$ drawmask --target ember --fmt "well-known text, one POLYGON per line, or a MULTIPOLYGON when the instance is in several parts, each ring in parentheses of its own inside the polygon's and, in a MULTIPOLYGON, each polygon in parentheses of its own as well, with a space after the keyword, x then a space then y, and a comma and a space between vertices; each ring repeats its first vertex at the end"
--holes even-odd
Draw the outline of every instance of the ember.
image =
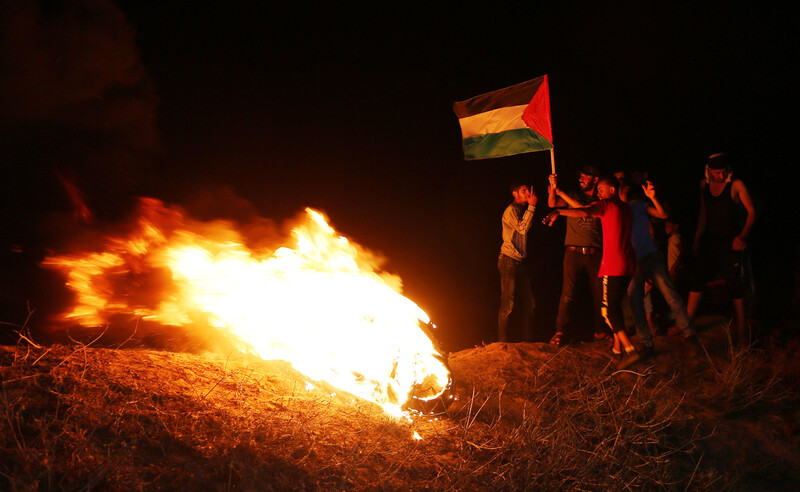
POLYGON ((60 319, 61 323, 94 327, 108 323, 115 315, 128 314, 165 325, 191 326, 204 321, 217 329, 240 350, 268 359, 287 360, 312 380, 323 380, 336 387, 382 406, 389 413, 400 416, 404 404, 412 398, 426 400, 440 396, 449 383, 449 373, 432 339, 420 327, 431 323, 426 313, 401 293, 401 279, 381 271, 375 258, 335 232, 320 212, 307 208, 305 218, 291 230, 295 244, 270 251, 251 251, 229 223, 189 223, 180 212, 153 199, 141 199, 137 225, 124 237, 107 238, 101 252, 48 257, 43 265, 64 272, 77 301, 60 319))

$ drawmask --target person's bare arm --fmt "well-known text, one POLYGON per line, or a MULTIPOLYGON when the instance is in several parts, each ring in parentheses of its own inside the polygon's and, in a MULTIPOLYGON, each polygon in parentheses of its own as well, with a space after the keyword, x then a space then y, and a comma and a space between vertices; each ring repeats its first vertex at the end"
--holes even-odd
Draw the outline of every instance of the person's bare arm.
POLYGON ((653 206, 647 206, 647 212, 650 216, 661 219, 666 219, 668 215, 666 210, 657 198, 655 187, 649 180, 646 185, 641 185, 645 194, 651 201, 653 206))
POLYGON ((583 204, 569 196, 568 194, 559 189, 556 191, 561 200, 561 201, 567 205, 572 208, 584 208, 586 205, 583 204))
POLYGON ((680 240, 679 242, 677 242, 678 255, 669 272, 670 275, 673 280, 677 279, 678 268, 682 266, 686 260, 684 259, 685 249, 683 244, 680 240))
POLYGON ((732 192, 737 196, 747 212, 747 217, 742 230, 738 236, 733 240, 732 247, 734 251, 743 251, 746 247, 746 240, 750 232, 755 221, 755 209, 751 198, 747 189, 741 180, 734 180, 732 187, 732 192))
POLYGON ((598 215, 600 209, 595 205, 590 205, 590 206, 579 208, 572 208, 568 209, 562 208, 556 209, 552 211, 544 218, 543 223, 549 226, 552 226, 556 218, 560 215, 571 217, 589 217, 598 215))
POLYGON ((550 180, 550 184, 548 188, 548 204, 551 208, 568 206, 572 208, 582 208, 586 206, 573 198, 568 194, 556 186, 557 184, 556 175, 550 175, 549 180, 550 180))
POLYGON ((515 231, 520 234, 525 234, 530 228, 532 224, 536 205, 538 201, 538 198, 531 187, 529 191, 530 193, 527 199, 528 206, 526 208, 521 218, 518 218, 516 212, 508 208, 504 214, 502 219, 504 224, 506 224, 515 231))
POLYGON ((552 173, 549 177, 548 196, 548 205, 550 208, 563 207, 567 205, 565 201, 559 197, 558 193, 557 182, 557 175, 552 173))

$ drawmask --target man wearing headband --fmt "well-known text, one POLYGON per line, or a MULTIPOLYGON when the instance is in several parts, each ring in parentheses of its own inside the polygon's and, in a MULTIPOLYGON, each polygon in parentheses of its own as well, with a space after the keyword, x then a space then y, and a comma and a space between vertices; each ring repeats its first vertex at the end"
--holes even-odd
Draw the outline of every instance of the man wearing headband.
POLYGON ((742 254, 747 245, 747 239, 755 220, 755 212, 752 200, 744 183, 738 179, 733 179, 726 156, 721 153, 710 155, 706 168, 706 178, 701 181, 701 199, 700 210, 693 247, 696 262, 691 277, 687 309, 690 317, 694 318, 705 286, 708 282, 720 278, 724 280, 733 301, 734 315, 734 331, 732 335, 738 345, 743 346, 750 342, 745 331, 744 302, 745 290, 741 272, 742 254), (746 214, 746 219, 742 222, 742 209, 746 214))

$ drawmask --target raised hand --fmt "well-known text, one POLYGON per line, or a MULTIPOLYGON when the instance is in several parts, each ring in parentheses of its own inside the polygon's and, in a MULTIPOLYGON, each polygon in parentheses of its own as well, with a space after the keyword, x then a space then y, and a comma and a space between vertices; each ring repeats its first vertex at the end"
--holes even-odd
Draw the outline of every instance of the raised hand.
POLYGON ((533 192, 533 187, 531 187, 529 193, 527 200, 529 205, 534 206, 538 203, 538 198, 534 191, 533 192))
POLYGON ((549 176, 549 183, 548 192, 550 193, 554 193, 558 190, 557 183, 557 174, 552 174, 550 175, 549 176))
POLYGON ((651 199, 655 198, 656 192, 655 188, 652 182, 647 180, 646 185, 642 185, 643 190, 645 195, 650 199, 651 199))

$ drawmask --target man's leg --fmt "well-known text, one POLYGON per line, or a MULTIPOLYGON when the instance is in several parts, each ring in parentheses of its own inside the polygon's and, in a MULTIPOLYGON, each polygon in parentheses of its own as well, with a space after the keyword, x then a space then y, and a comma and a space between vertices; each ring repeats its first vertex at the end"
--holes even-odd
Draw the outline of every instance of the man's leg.
POLYGON ((734 334, 734 343, 740 347, 749 347, 750 343, 751 343, 750 336, 746 327, 744 300, 745 299, 742 298, 738 299, 733 299, 733 323, 735 331, 734 334))
POLYGON ((500 305, 498 317, 498 341, 503 342, 507 341, 507 330, 508 320, 514 306, 515 289, 516 263, 514 259, 501 254, 498 261, 498 269, 500 276, 501 290, 500 305))
POLYGON ((618 335, 623 346, 627 349, 633 347, 625 333, 624 315, 622 305, 630 281, 630 277, 620 276, 607 276, 603 278, 604 293, 604 316, 607 323, 614 333, 618 335))
POLYGON ((651 286, 647 281, 645 283, 644 306, 646 314, 646 318, 648 326, 652 335, 658 333, 658 326, 656 325, 654 309, 653 304, 653 291, 651 286))
POLYGON ((742 276, 742 252, 734 251, 729 248, 725 253, 725 280, 732 300, 733 308, 733 312, 734 342, 740 347, 747 347, 751 344, 750 336, 746 327, 745 306, 744 302, 745 288, 742 276))
POLYGON ((688 316, 693 320, 696 316, 697 309, 701 300, 703 295, 702 291, 690 291, 688 296, 687 309, 688 316))
POLYGON ((574 292, 578 273, 580 268, 579 253, 569 251, 565 251, 563 261, 563 275, 562 288, 556 321, 556 334, 562 334, 562 340, 566 327, 570 320, 570 312, 574 299, 574 292))
POLYGON ((523 263, 518 266, 516 274, 516 285, 515 289, 517 300, 516 306, 521 309, 522 330, 521 331, 521 341, 529 342, 533 342, 533 319, 535 308, 535 300, 532 289, 529 271, 526 265, 523 263))
POLYGON ((687 304, 687 308, 688 316, 693 320, 696 318, 699 305, 702 298, 706 283, 710 280, 717 259, 715 255, 707 252, 709 248, 701 248, 699 255, 693 258, 692 271, 691 269, 689 284, 689 294, 687 304))
POLYGON ((696 331, 687 309, 686 305, 671 278, 662 257, 657 254, 657 258, 652 265, 651 276, 654 284, 661 293, 671 310, 673 320, 675 320, 676 326, 682 333, 685 338, 694 335, 696 331))
POLYGON ((631 310, 633 315, 637 332, 643 345, 649 346, 653 346, 653 338, 652 333, 647 322, 646 310, 644 304, 644 298, 645 282, 648 276, 646 259, 637 261, 636 269, 628 289, 631 310))
POLYGON ((615 347, 621 345, 623 354, 617 365, 618 370, 626 368, 640 360, 639 355, 630 341, 625 331, 624 316, 622 308, 622 303, 626 293, 627 288, 630 284, 630 277, 616 276, 607 276, 603 278, 603 299, 604 303, 603 312, 606 321, 614 332, 615 343, 615 347))
POLYGON ((607 334, 604 320, 601 314, 602 302, 602 280, 598 275, 602 259, 602 254, 598 253, 593 255, 589 255, 585 257, 586 272, 589 278, 589 283, 594 305, 594 327, 595 339, 607 334))

